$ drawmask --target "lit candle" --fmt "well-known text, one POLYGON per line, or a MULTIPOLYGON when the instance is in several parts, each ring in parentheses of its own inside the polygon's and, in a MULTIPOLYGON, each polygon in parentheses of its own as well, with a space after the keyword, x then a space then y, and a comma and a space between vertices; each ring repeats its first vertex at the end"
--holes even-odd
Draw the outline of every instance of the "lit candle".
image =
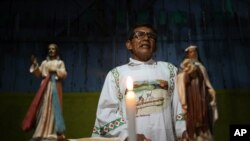
POLYGON ((134 141, 138 140, 136 138, 136 125, 135 121, 136 115, 135 117, 136 113, 136 99, 135 94, 133 90, 133 81, 131 77, 129 76, 128 75, 127 81, 127 85, 126 102, 126 108, 128 124, 128 141, 134 141))

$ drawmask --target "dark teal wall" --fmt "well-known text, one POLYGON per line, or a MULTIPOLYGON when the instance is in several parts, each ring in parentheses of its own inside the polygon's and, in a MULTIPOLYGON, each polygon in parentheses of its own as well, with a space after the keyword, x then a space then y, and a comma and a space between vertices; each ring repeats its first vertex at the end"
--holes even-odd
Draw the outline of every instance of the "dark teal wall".
MULTIPOLYGON (((66 130, 65 134, 68 139, 76 139, 86 137, 90 137, 93 127, 95 119, 96 108, 98 101, 99 96, 99 92, 90 93, 82 92, 80 93, 65 93, 63 96, 63 113, 65 121, 66 126, 66 130)), ((232 90, 225 90, 217 91, 217 104, 219 115, 219 119, 216 121, 214 131, 215 141, 229 141, 230 134, 229 133, 230 125, 236 124, 241 125, 249 125, 250 123, 249 105, 250 93, 249 89, 247 90, 236 89, 232 90)), ((25 141, 29 140, 32 136, 34 129, 26 133, 21 130, 21 124, 27 110, 31 102, 34 97, 34 93, 0 93, 0 115, 1 125, 0 123, 1 140, 6 141, 25 141)))
POLYGON ((39 63, 45 58, 46 54, 45 49, 50 42, 55 42, 59 44, 61 56, 65 62, 68 73, 68 77, 64 82, 64 90, 77 92, 88 91, 100 91, 106 75, 109 70, 118 65, 126 63, 130 55, 124 45, 128 28, 132 24, 138 22, 147 22, 153 24, 158 31, 159 37, 157 43, 158 49, 155 55, 156 60, 169 61, 178 66, 183 57, 183 49, 192 43, 199 45, 200 56, 208 71, 212 83, 216 89, 249 88, 250 86, 249 74, 250 66, 248 59, 250 52, 250 39, 249 35, 250 29, 250 3, 246 0, 213 0, 209 1, 203 0, 140 0, 136 1, 128 0, 84 1, 46 1, 36 2, 7 0, 0 2, 0 79, 0 91, 34 91, 38 88, 40 81, 32 76, 28 71, 30 64, 30 58, 31 54, 37 55, 39 63))

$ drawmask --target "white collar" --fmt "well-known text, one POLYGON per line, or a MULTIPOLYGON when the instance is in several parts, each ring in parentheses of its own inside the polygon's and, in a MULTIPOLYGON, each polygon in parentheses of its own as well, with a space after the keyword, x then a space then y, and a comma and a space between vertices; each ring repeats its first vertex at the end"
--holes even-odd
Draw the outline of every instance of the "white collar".
POLYGON ((139 65, 143 65, 141 64, 149 65, 156 64, 156 60, 155 62, 152 58, 149 60, 144 62, 142 61, 136 60, 132 58, 129 58, 129 63, 127 64, 132 66, 139 65))

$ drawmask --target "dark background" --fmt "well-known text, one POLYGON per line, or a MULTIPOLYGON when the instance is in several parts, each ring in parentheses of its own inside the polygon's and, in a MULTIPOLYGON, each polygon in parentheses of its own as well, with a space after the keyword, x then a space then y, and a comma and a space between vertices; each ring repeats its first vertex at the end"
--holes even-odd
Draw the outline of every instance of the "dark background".
POLYGON ((250 79, 248 58, 250 51, 249 43, 250 23, 250 0, 83 0, 42 0, 38 1, 30 0, 2 0, 0 5, 0 92, 25 92, 35 91, 40 81, 29 74, 30 60, 31 54, 35 54, 40 62, 45 58, 47 45, 52 42, 56 42, 59 45, 61 57, 65 62, 68 73, 68 77, 64 84, 64 90, 68 92, 73 92, 100 91, 107 72, 115 66, 123 64, 127 62, 130 54, 125 47, 126 34, 130 26, 137 22, 147 22, 153 24, 159 32, 158 49, 154 58, 159 60, 168 61, 178 66, 183 58, 184 48, 193 43, 199 46, 200 55, 203 62, 207 68, 213 86, 217 89, 249 88, 250 84, 250 79))

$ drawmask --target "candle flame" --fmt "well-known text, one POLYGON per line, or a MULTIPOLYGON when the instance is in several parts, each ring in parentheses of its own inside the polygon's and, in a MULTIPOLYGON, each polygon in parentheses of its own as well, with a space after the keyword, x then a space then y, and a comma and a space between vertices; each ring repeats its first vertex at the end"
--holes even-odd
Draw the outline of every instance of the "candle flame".
POLYGON ((133 101, 135 98, 135 93, 132 91, 128 91, 130 92, 127 92, 126 97, 128 101, 129 99, 130 103, 132 99, 133 101))
POLYGON ((128 91, 132 91, 133 89, 133 82, 132 77, 128 76, 127 79, 126 84, 127 82, 127 89, 128 91))

